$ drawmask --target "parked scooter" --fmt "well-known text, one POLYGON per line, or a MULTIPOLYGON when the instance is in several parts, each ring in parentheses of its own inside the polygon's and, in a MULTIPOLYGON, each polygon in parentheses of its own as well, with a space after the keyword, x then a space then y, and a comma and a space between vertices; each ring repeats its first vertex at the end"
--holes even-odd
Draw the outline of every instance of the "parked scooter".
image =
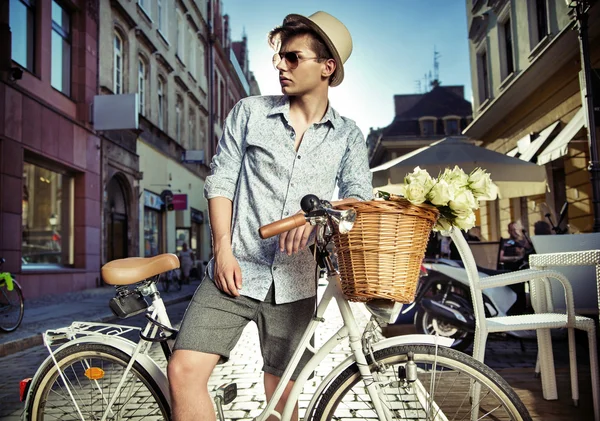
MULTIPOLYGON (((417 332, 422 333, 450 337, 455 340, 452 347, 458 350, 465 351, 474 341, 475 321, 467 273, 461 261, 446 259, 426 259, 423 263, 419 285, 414 303, 404 311, 409 312, 412 306, 416 306, 414 321, 417 332)), ((505 286, 483 290, 483 298, 486 317, 491 317, 524 314, 533 311, 529 305, 529 298, 523 283, 512 286, 505 286)), ((561 234, 567 230, 559 228, 567 211, 567 202, 561 209, 559 221, 555 226, 549 214, 545 214, 554 232, 561 234)), ((503 270, 492 270, 484 268, 478 266, 479 277, 483 278, 493 275, 507 272, 503 270)), ((519 269, 528 268, 528 256, 535 251, 531 248, 521 259, 519 269)), ((529 337, 529 333, 525 331, 508 333, 517 337, 529 337)), ((528 241, 527 233, 522 231, 528 241)))

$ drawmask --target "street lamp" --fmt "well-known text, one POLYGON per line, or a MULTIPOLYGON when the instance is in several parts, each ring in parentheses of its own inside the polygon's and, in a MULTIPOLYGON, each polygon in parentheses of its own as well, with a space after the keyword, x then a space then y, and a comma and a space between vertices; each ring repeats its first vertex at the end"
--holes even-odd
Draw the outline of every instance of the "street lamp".
POLYGON ((596 139, 596 129, 594 112, 593 91, 591 76, 590 54, 589 47, 588 24, 588 13, 594 0, 565 0, 567 7, 573 10, 578 30, 583 78, 580 78, 580 88, 585 96, 585 102, 581 104, 586 110, 586 116, 588 132, 588 143, 590 154, 590 160, 589 167, 592 190, 592 201, 594 216, 593 232, 600 232, 600 171, 598 155, 598 147, 596 139))

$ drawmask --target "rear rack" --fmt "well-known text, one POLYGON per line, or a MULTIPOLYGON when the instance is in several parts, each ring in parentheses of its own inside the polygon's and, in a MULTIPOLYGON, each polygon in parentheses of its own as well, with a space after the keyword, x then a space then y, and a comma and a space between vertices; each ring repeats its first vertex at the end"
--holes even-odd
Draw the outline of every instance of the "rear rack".
POLYGON ((135 331, 141 332, 141 328, 137 327, 103 323, 85 322, 80 322, 76 321, 69 326, 61 328, 48 330, 43 334, 43 340, 46 347, 57 346, 80 337, 95 336, 104 336, 108 335, 113 336, 122 336, 130 332, 135 331))

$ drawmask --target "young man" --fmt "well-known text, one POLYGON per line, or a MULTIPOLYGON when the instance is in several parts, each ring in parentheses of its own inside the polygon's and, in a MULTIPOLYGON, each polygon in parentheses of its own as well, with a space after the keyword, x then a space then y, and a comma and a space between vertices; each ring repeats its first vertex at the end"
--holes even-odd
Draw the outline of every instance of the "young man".
MULTIPOLYGON (((207 269, 207 277, 200 285, 186 312, 168 368, 174 421, 213 420, 215 415, 206 383, 219 359, 228 358, 247 323, 251 320, 257 322, 260 338, 266 395, 269 400, 313 315, 315 301, 314 262, 306 246, 312 228, 308 225, 263 241, 258 236, 259 227, 298 212, 301 198, 310 192, 324 199, 331 199, 337 183, 342 202, 371 199, 372 187, 364 137, 353 121, 343 118, 328 105, 328 89, 341 83, 344 76, 343 65, 353 49, 350 34, 342 23, 328 13, 318 12, 309 17, 290 15, 269 36, 270 44, 277 50, 272 62, 278 71, 283 95, 245 98, 232 109, 226 120, 222 138, 211 164, 212 174, 206 179, 205 194, 208 200, 214 255, 207 269)), ((292 385, 292 380, 277 407, 280 414, 292 385)), ((300 366, 291 379, 296 380, 300 366)))

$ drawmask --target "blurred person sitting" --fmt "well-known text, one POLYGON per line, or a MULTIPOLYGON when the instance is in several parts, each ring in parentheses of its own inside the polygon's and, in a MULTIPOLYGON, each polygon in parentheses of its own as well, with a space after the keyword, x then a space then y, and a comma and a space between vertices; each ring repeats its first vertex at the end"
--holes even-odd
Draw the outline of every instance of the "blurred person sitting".
POLYGON ((514 221, 508 224, 509 239, 501 239, 499 262, 499 268, 509 270, 518 270, 522 264, 526 251, 531 249, 531 245, 527 239, 522 233, 519 223, 514 221))
POLYGON ((467 241, 483 241, 482 238, 481 229, 479 226, 475 226, 473 227, 467 231, 466 236, 467 241))

